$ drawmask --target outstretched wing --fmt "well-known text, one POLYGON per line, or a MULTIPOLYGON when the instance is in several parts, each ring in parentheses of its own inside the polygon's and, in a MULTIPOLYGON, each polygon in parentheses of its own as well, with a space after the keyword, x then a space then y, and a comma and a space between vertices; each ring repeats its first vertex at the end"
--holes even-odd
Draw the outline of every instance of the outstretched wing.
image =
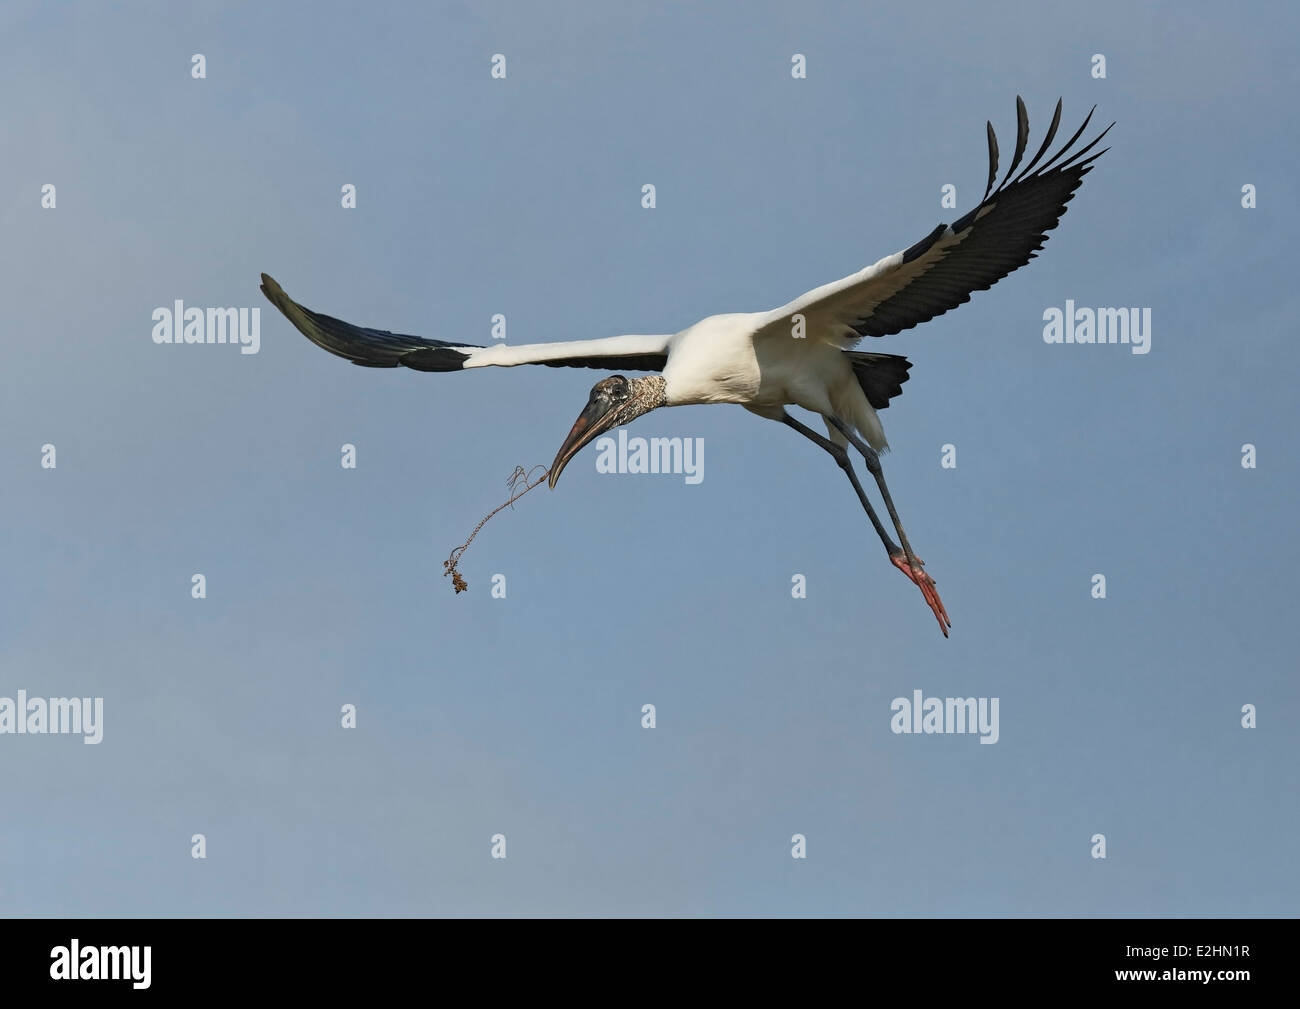
POLYGON ((292 300, 275 280, 263 272, 261 291, 308 339, 329 352, 366 367, 391 368, 401 366, 421 371, 442 372, 489 366, 514 366, 524 364, 541 364, 554 367, 581 367, 620 371, 661 371, 666 363, 670 335, 620 336, 596 340, 510 346, 486 346, 448 342, 358 326, 311 310, 292 300))
POLYGON ((915 326, 968 301, 973 291, 984 290, 1034 258, 1062 217, 1068 204, 1095 160, 1107 149, 1088 155, 1111 126, 1078 151, 1071 151, 1091 120, 1092 111, 1072 138, 1039 167, 1059 128, 1062 106, 1058 100, 1052 123, 1037 153, 1013 181, 1028 142, 1028 117, 1023 101, 1017 96, 1017 140, 1012 163, 998 188, 993 187, 998 171, 998 145, 991 122, 987 127, 990 166, 985 194, 978 206, 950 225, 942 223, 918 243, 852 275, 815 289, 772 313, 766 326, 788 335, 790 316, 803 314, 809 331, 834 340, 856 341, 859 337, 891 335, 915 326))

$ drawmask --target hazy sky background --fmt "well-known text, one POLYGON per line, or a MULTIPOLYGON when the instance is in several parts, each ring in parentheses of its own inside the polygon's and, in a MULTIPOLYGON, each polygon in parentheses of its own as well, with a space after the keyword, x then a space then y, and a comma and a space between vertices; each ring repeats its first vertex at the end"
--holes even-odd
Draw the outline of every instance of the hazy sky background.
POLYGON ((1297 913, 1296 435, 1296 11, 1281 4, 455 4, 28 4, 1 9, 0 272, 6 320, 0 387, 0 489, 6 532, 0 575, 0 696, 103 696, 104 740, 0 735, 0 914, 13 915, 1283 915, 1297 913), (455 597, 441 560, 504 495, 511 468, 549 462, 602 372, 526 368, 443 375, 359 369, 310 345, 256 290, 264 270, 304 304, 361 324, 483 344, 499 312, 514 343, 675 331, 712 312, 766 310, 905 247, 970 208, 983 191, 989 117, 1010 157, 1017 92, 1029 105, 1032 154, 1063 95, 1062 140, 1096 102, 1112 143, 1038 260, 947 316, 865 348, 909 355, 913 379, 882 417, 894 450, 885 467, 913 543, 937 579, 955 626, 945 642, 917 590, 889 566, 850 489, 829 459, 791 432, 731 406, 657 411, 629 433, 704 438, 706 477, 597 475, 593 450, 485 528, 461 565, 471 591, 455 597), (261 308, 261 351, 153 344, 151 311, 174 302, 261 308), (890 732, 892 698, 926 695, 1000 697, 1000 742, 890 732), (1152 308, 1153 350, 1043 344, 1043 310, 1076 304, 1152 308), (358 186, 357 210, 339 208, 342 184, 358 186), (507 55, 508 78, 489 78, 492 53, 507 55), (943 184, 957 185, 958 211, 939 207, 943 184), (806 54, 808 79, 791 79, 791 54, 806 54), (808 859, 790 858, 792 834, 807 835, 808 859), (57 210, 40 208, 42 184, 57 185, 57 210), (357 469, 340 468, 342 443, 357 445, 357 469), (57 445, 57 470, 40 468, 42 444, 57 445), (1090 858, 1092 834, 1106 834, 1108 859, 1090 858), (657 705, 658 728, 640 728, 642 704, 657 705), (190 78, 191 54, 206 55, 207 79, 190 78), (808 599, 791 599, 792 574, 807 576, 808 599), (345 703, 358 705, 358 728, 339 727, 345 703), (957 445, 957 469, 939 467, 944 443, 957 445), (190 598, 193 573, 207 576, 207 599, 190 598), (1240 466, 1245 442, 1258 446, 1258 469, 1240 466), (189 857, 196 832, 207 835, 207 860, 189 857), (1090 77, 1092 54, 1106 54, 1107 79, 1090 77), (507 599, 491 598, 492 574, 507 575, 507 599), (1240 727, 1245 703, 1258 706, 1258 729, 1240 727))

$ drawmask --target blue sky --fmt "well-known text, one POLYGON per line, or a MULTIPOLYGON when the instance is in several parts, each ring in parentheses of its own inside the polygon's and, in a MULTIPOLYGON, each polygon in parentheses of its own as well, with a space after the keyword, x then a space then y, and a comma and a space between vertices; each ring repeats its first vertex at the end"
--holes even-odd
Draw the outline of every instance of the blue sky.
POLYGON ((910 4, 269 4, 7 4, 0 13, 6 118, 0 188, 7 364, 0 374, 0 460, 7 535, 0 586, 0 696, 103 696, 104 740, 0 734, 0 915, 1291 915, 1297 910, 1295 591, 1296 395, 1294 12, 1277 4, 910 4), (728 406, 651 413, 628 433, 704 439, 706 478, 597 474, 592 450, 485 528, 461 564, 471 591, 454 597, 441 560, 503 496, 511 469, 550 461, 600 372, 524 368, 444 375, 358 369, 311 346, 261 298, 262 270, 304 304, 361 324, 481 344, 501 312, 513 343, 675 331, 710 313, 766 310, 908 245, 967 210, 984 190, 986 118, 1012 150, 1015 94, 1027 100, 1034 150, 1060 95, 1070 133, 1094 102, 1112 143, 1038 260, 947 316, 867 347, 909 356, 913 377, 882 418, 893 448, 885 470, 914 545, 938 580, 954 626, 944 641, 916 590, 891 568, 831 460, 789 431, 728 406), (174 302, 261 308, 261 350, 153 344, 151 312, 174 302), (1043 311, 1066 303, 1151 308, 1152 350, 1044 344, 1043 311), (892 698, 924 694, 1000 698, 1000 740, 890 732, 892 698), (940 209, 942 185, 957 186, 958 210, 940 209), (506 54, 507 79, 490 79, 492 54, 506 54), (340 208, 342 184, 357 185, 357 209, 340 208), (357 445, 357 469, 340 468, 342 444, 357 445), (807 56, 808 79, 791 79, 792 54, 807 56), (1106 574, 1107 599, 1090 598, 1092 574, 1106 574), (205 54, 207 79, 190 77, 191 54, 205 54))

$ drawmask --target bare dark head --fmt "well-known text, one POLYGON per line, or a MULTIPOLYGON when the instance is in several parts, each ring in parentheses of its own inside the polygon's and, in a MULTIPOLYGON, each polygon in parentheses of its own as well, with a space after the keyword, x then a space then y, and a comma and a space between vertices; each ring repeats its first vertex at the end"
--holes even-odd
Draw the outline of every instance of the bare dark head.
POLYGON ((597 382, 592 388, 589 395, 589 403, 598 400, 604 400, 613 403, 625 402, 631 395, 631 383, 624 375, 614 375, 597 382))
POLYGON ((588 401, 557 454, 551 468, 548 483, 553 490, 561 473, 568 462, 582 447, 599 436, 624 424, 649 411, 665 404, 665 381, 660 375, 630 380, 621 375, 614 375, 597 382, 591 389, 588 401))

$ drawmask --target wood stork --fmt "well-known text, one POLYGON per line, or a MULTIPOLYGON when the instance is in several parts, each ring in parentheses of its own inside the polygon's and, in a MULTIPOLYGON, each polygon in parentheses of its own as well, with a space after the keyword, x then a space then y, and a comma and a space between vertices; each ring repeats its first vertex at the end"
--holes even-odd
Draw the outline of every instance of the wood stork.
POLYGON ((1107 149, 1088 156, 1110 127, 1077 152, 1074 147, 1092 118, 1092 111, 1071 139, 1039 167, 1060 126, 1061 101, 1039 150, 1013 181, 1029 140, 1025 103, 1017 96, 1017 138, 1011 165, 997 188, 998 146, 991 122, 987 126, 990 171, 981 203, 951 224, 940 224, 915 244, 849 276, 820 287, 771 312, 712 315, 675 334, 618 336, 575 342, 484 346, 436 340, 357 326, 308 309, 289 298, 277 282, 263 273, 261 291, 313 343, 360 366, 440 372, 531 364, 660 373, 630 380, 619 373, 595 383, 586 405, 559 449, 548 476, 552 490, 572 456, 598 436, 660 407, 718 403, 737 404, 758 415, 787 425, 829 453, 847 476, 892 563, 919 587, 946 637, 951 623, 933 581, 913 551, 885 481, 878 454, 889 448, 878 414, 900 390, 911 364, 902 356, 852 350, 861 338, 893 335, 948 311, 1025 264, 1039 251, 1095 160, 1107 149), (862 488, 848 454, 850 444, 861 454, 878 487, 899 543, 895 544, 862 488), (788 415, 790 404, 821 415, 827 428, 826 438, 788 415))

